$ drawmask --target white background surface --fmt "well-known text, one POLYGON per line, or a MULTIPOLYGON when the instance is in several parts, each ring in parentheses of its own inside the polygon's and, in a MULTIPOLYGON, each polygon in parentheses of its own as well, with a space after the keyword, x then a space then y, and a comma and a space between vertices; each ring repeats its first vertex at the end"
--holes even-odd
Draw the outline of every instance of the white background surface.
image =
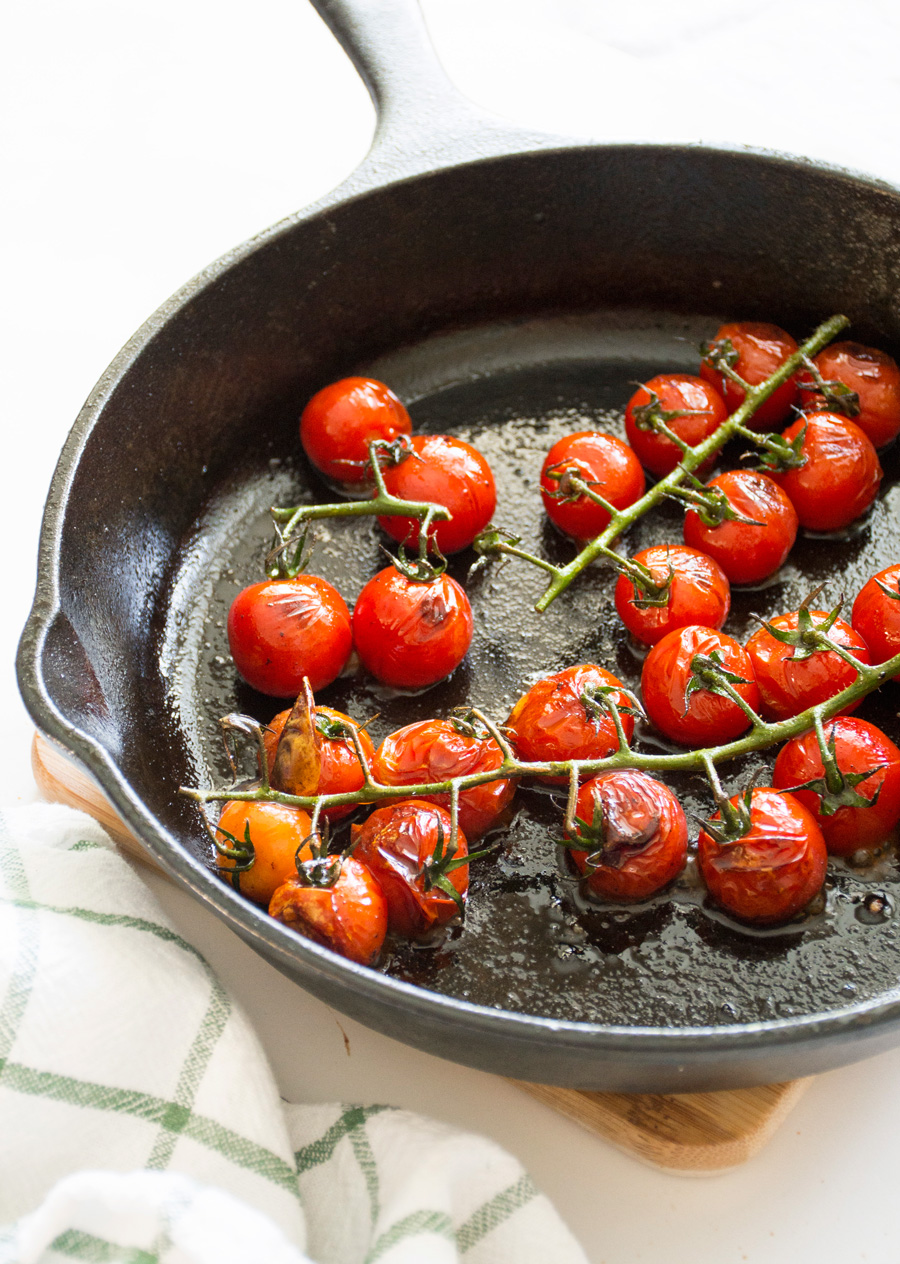
MULTIPOLYGON (((352 169, 366 151, 375 119, 365 90, 305 0, 258 0, 254 6, 211 0, 16 0, 8 4, 2 37, 3 233, 2 521, 5 583, 0 643, 0 792, 4 798, 33 798, 28 752, 31 726, 16 693, 12 665, 16 641, 30 604, 41 506, 64 435, 95 379, 136 326, 185 279, 227 248, 327 191, 352 169)), ((192 902, 157 880, 159 895, 184 934, 194 938, 255 1019, 286 1098, 384 1101, 410 1107, 491 1135, 518 1155, 579 1236, 593 1264, 730 1264, 734 1261, 897 1261, 896 1174, 900 1157, 900 1053, 819 1078, 764 1154, 731 1175, 689 1181, 644 1169, 496 1079, 421 1055, 355 1026, 280 977, 192 902)), ((626 6, 582 0, 424 0, 425 12, 444 65, 459 87, 480 104, 525 125, 605 139, 724 140, 793 151, 900 179, 898 48, 900 9, 884 4, 748 0, 633 0, 626 6)))

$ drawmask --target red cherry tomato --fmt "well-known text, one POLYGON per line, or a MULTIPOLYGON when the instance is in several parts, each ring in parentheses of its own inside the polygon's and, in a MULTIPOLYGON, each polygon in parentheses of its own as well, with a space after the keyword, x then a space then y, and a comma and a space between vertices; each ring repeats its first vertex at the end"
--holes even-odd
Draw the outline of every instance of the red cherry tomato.
POLYGON ((381 887, 387 901, 390 932, 412 938, 419 938, 456 916, 468 890, 468 864, 445 871, 444 863, 468 856, 467 842, 462 830, 458 830, 455 850, 450 850, 451 822, 450 814, 432 803, 413 799, 394 803, 378 809, 362 824, 351 826, 354 854, 370 869, 381 887), (441 875, 456 891, 459 903, 440 884, 441 875))
MULTIPOLYGON (((751 636, 745 647, 752 663, 760 693, 762 714, 768 720, 782 720, 799 714, 810 707, 828 700, 853 683, 857 677, 855 669, 832 650, 817 650, 802 658, 803 648, 783 643, 763 627, 751 636)), ((828 632, 830 637, 866 664, 871 661, 865 641, 844 621, 838 618, 828 632)), ((773 628, 786 633, 797 633, 800 612, 790 612, 768 620, 773 628)), ((830 617, 826 612, 814 610, 808 612, 813 627, 820 628, 830 617)))
POLYGON ((632 901, 646 899, 670 883, 682 870, 686 861, 688 834, 686 819, 678 800, 666 786, 641 771, 616 770, 592 778, 581 787, 577 796, 575 816, 582 823, 570 837, 584 840, 590 850, 572 850, 572 858, 579 871, 586 876, 586 885, 591 892, 609 900, 632 901))
MULTIPOLYGON (((443 554, 452 553, 467 547, 490 521, 496 506, 496 487, 489 463, 473 446, 459 439, 441 435, 416 435, 402 449, 408 453, 396 464, 387 466, 382 470, 387 491, 401 499, 437 503, 450 510, 453 518, 433 522, 429 534, 443 554)), ((378 519, 380 525, 394 539, 414 549, 419 543, 419 521, 413 518, 384 515, 378 519)))
POLYGON ((378 882, 366 866, 353 857, 332 857, 317 863, 337 872, 334 881, 310 884, 296 875, 278 888, 269 905, 270 915, 309 939, 359 964, 370 965, 378 958, 387 930, 387 902, 378 882))
POLYGON ((237 670, 252 687, 268 695, 279 697, 295 696, 300 692, 304 676, 309 678, 311 688, 316 691, 330 684, 340 673, 346 663, 352 647, 350 616, 343 598, 333 586, 317 576, 304 574, 291 579, 269 580, 246 587, 235 598, 229 612, 227 629, 230 648, 237 670))
MULTIPOLYGON (((812 814, 791 795, 766 787, 752 789, 749 827, 737 841, 719 842, 705 829, 701 829, 698 840, 698 858, 701 874, 715 902, 740 920, 761 925, 785 922, 800 912, 821 889, 827 869, 827 853, 824 840, 812 814)), ((744 796, 738 795, 729 801, 738 810, 744 807, 744 796)), ((711 821, 720 822, 722 813, 716 812, 711 821)))
MULTIPOLYGON (((386 737, 374 755, 373 773, 377 782, 395 786, 440 782, 497 769, 503 761, 502 751, 489 736, 481 736, 478 729, 467 721, 431 719, 411 724, 386 737)), ((502 778, 461 791, 459 797, 459 823, 468 840, 479 837, 496 823, 515 795, 515 780, 502 778)), ((450 794, 420 796, 424 801, 433 802, 449 810, 450 794)))
POLYGON ((615 603, 618 614, 631 634, 644 644, 653 645, 673 629, 693 624, 719 629, 724 623, 730 610, 730 587, 727 577, 717 562, 702 552, 679 544, 653 546, 634 555, 633 560, 647 568, 657 584, 662 585, 669 581, 668 593, 660 595, 665 605, 645 604, 649 596, 624 574, 619 577, 615 590, 615 603))
MULTIPOLYGON (((722 325, 717 332, 712 344, 722 346, 727 353, 729 344, 737 356, 730 365, 751 387, 762 383, 799 348, 791 335, 776 325, 762 322, 735 322, 722 325)), ((746 424, 751 428, 762 431, 773 429, 784 421, 797 401, 796 379, 792 376, 765 401, 746 424)), ((729 413, 735 411, 745 399, 745 391, 705 361, 701 365, 701 375, 719 389, 729 413)))
POLYGON ((862 637, 869 649, 873 663, 880 664, 900 652, 900 564, 894 564, 875 575, 863 586, 854 602, 851 621, 854 629, 862 637))
POLYGON ((836 414, 821 412, 801 416, 784 431, 784 440, 793 441, 805 431, 800 448, 805 461, 802 467, 771 475, 792 501, 802 526, 811 530, 828 531, 843 529, 866 511, 876 498, 883 473, 873 444, 853 422, 836 414))
POLYGON ((859 849, 875 847, 883 843, 900 820, 900 750, 874 725, 854 717, 839 717, 823 725, 827 742, 834 745, 834 757, 838 775, 833 788, 826 783, 824 765, 815 732, 811 731, 789 741, 779 752, 773 772, 774 786, 788 791, 814 815, 831 855, 847 856, 859 849), (856 782, 856 777, 868 771, 872 774, 856 782), (808 782, 820 783, 808 789, 801 788, 808 782))
POLYGON ((698 746, 724 743, 736 738, 749 727, 750 721, 736 701, 715 691, 697 678, 692 664, 697 656, 719 666, 736 679, 730 682, 744 701, 756 711, 759 704, 759 693, 749 656, 737 642, 723 633, 700 626, 688 626, 669 633, 653 647, 644 662, 641 680, 643 701, 648 717, 661 732, 677 742, 698 746), (692 687, 692 679, 697 679, 699 687, 692 687))
POLYGON ((362 590, 353 613, 353 638, 363 666, 379 680, 394 687, 419 688, 435 683, 450 674, 463 659, 471 642, 473 627, 471 607, 464 591, 452 578, 443 574, 428 582, 411 581, 390 565, 377 574, 362 590))
MULTIPOLYGON (((649 410, 658 401, 656 412, 683 414, 679 416, 661 417, 669 429, 688 445, 694 447, 714 432, 727 417, 728 411, 720 394, 712 384, 700 377, 681 373, 669 373, 656 376, 638 389, 626 406, 625 421, 628 441, 643 466, 657 476, 664 477, 681 461, 683 453, 671 439, 653 428, 642 428, 640 409, 649 410)), ((712 456, 700 469, 710 468, 716 459, 712 456)))
POLYGON ((545 459, 541 474, 541 493, 546 512, 551 521, 565 533, 580 541, 592 540, 610 522, 610 515, 603 507, 569 487, 568 478, 575 475, 617 509, 624 509, 640 498, 645 489, 645 479, 642 467, 634 452, 622 441, 604 433, 585 431, 566 436, 553 446, 545 459))
MULTIPOLYGON (((622 688, 622 681, 602 668, 591 663, 572 667, 539 680, 514 706, 506 722, 519 757, 528 762, 548 762, 601 759, 613 753, 619 747, 613 716, 600 705, 601 691, 610 687, 622 688)), ((611 695, 619 710, 625 736, 631 738, 634 724, 627 695, 617 691, 611 695)), ((546 778, 553 782, 565 781, 566 777, 546 778)))
MULTIPOLYGON (((364 755, 371 766, 374 755, 374 746, 367 732, 346 714, 326 706, 315 706, 314 711, 316 729, 320 740, 320 774, 315 793, 320 794, 350 793, 361 789, 364 783, 363 771, 352 741, 340 732, 344 726, 355 731, 364 755)), ((287 709, 278 714, 270 721, 263 734, 270 778, 272 776, 278 742, 291 711, 287 709)), ((353 804, 324 809, 321 814, 331 821, 341 820, 354 811, 353 804)))
MULTIPOLYGON (((816 357, 814 362, 824 382, 839 382, 858 395, 859 411, 852 419, 878 449, 889 443, 900 433, 900 369, 894 359, 882 351, 849 341, 831 345, 816 357)), ((827 397, 814 390, 812 376, 808 373, 799 373, 798 378, 803 404, 816 411, 832 407, 827 397)))
POLYGON ((273 802, 229 801, 223 807, 216 832, 217 842, 225 849, 241 851, 246 847, 246 836, 249 829, 250 844, 246 855, 227 856, 217 851, 215 862, 221 876, 249 899, 267 906, 277 888, 297 873, 296 860, 298 852, 306 844, 301 860, 309 855, 311 820, 306 811, 273 802), (249 858, 251 866, 242 872, 240 867, 249 858))
POLYGON ((383 383, 364 377, 349 377, 328 385, 314 395, 302 413, 300 421, 300 438, 308 459, 326 477, 334 482, 358 487, 372 482, 371 470, 368 464, 368 443, 372 440, 392 440, 403 434, 411 433, 412 426, 407 410, 395 394, 383 383))
POLYGON ((768 475, 748 470, 734 470, 711 479, 707 486, 719 490, 735 513, 750 521, 726 519, 716 526, 705 526, 697 510, 689 509, 684 522, 684 538, 686 543, 714 558, 732 583, 747 584, 758 583, 778 570, 786 559, 795 541, 799 523, 797 512, 785 492, 768 475))

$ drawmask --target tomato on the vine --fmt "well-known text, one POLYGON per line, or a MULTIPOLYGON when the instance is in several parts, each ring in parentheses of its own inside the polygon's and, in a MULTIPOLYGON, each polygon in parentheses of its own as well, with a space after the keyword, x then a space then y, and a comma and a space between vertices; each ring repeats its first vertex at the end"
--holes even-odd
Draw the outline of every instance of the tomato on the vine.
POLYGON ((744 469, 725 472, 711 480, 706 486, 719 492, 737 518, 725 518, 717 525, 706 525, 697 510, 690 508, 685 517, 683 530, 685 542, 715 559, 732 583, 745 584, 758 583, 778 570, 786 559, 795 541, 799 524, 797 513, 790 499, 774 480, 762 473, 744 469))
POLYGON ((781 472, 773 470, 770 475, 784 490, 795 507, 801 526, 812 530, 831 531, 846 527, 865 512, 876 498, 883 474, 875 449, 870 439, 851 421, 834 413, 820 412, 803 415, 784 430, 783 440, 796 444, 804 462, 801 466, 781 472))
MULTIPOLYGON (((719 389, 730 414, 744 402, 745 391, 714 365, 715 355, 721 356, 726 364, 751 386, 760 385, 786 360, 798 350, 798 345, 792 336, 776 325, 763 322, 729 322, 720 327, 710 345, 708 355, 701 364, 701 375, 719 389)), ((797 400, 796 379, 792 376, 772 393, 747 422, 750 428, 762 431, 776 427, 786 419, 797 400)))
POLYGON ((854 717, 840 716, 824 724, 823 728, 831 767, 827 773, 815 731, 810 731, 788 741, 778 754, 773 773, 774 786, 789 792, 813 813, 821 830, 829 852, 845 857, 860 849, 876 847, 883 842, 900 821, 900 749, 875 725, 854 717))
MULTIPOLYGON (((438 519, 431 524, 429 537, 443 554, 456 552, 468 546, 490 521, 496 506, 496 486, 490 466, 482 454, 463 440, 443 435, 417 435, 396 446, 398 462, 382 465, 383 480, 388 491, 399 499, 436 503, 448 509, 453 516, 448 520, 438 519)), ((379 524, 393 538, 411 548, 419 546, 420 525, 417 519, 399 516, 379 516, 379 524)))
POLYGON ((611 771, 592 778, 580 787, 575 806, 576 830, 567 837, 584 843, 586 850, 574 849, 570 852, 578 871, 584 875, 588 890, 608 900, 632 901, 646 899, 669 884, 683 870, 687 854, 688 830, 684 813, 676 797, 668 787, 643 772, 629 769, 611 771))
POLYGON ((224 804, 215 833, 217 847, 215 862, 221 876, 244 895, 257 903, 268 905, 276 889, 296 873, 296 858, 299 852, 302 858, 309 854, 311 817, 303 810, 274 802, 230 800, 224 804))
POLYGON ((839 412, 850 400, 850 406, 846 413, 879 449, 889 443, 900 433, 900 369, 894 359, 884 352, 852 341, 846 341, 830 345, 815 358, 814 364, 825 384, 825 393, 818 390, 810 373, 802 372, 797 375, 804 405, 814 410, 831 409, 839 412), (846 389, 835 392, 835 384, 846 389))
POLYGON ((357 601, 353 615, 353 640, 364 667, 383 683, 397 687, 420 688, 435 683, 450 674, 464 658, 472 639, 473 625, 471 606, 463 589, 449 575, 440 574, 425 582, 409 578, 392 565, 381 571, 365 585, 357 601))
POLYGON ((601 432, 585 431, 571 434, 558 441, 547 454, 541 471, 541 494, 547 515, 559 529, 579 541, 590 540, 602 531, 610 521, 610 512, 570 484, 575 476, 617 510, 625 509, 641 497, 645 489, 645 476, 638 458, 629 446, 613 436, 601 432))
POLYGON ((378 881, 365 865, 352 856, 330 856, 319 859, 310 859, 300 866, 301 870, 277 889, 269 905, 270 915, 305 937, 361 965, 372 965, 378 957, 387 932, 387 903, 378 881))
POLYGON ((854 601, 851 619, 853 628, 862 637, 869 649, 873 663, 882 663, 900 652, 900 564, 894 564, 876 574, 866 582, 854 601))
POLYGON ((835 696, 857 680, 857 671, 833 650, 817 649, 801 641, 805 629, 822 631, 866 665, 870 663, 869 649, 862 637, 845 621, 828 612, 802 609, 771 618, 767 627, 761 627, 748 640, 746 649, 752 663, 760 693, 762 713, 767 720, 784 720, 835 696))
POLYGON ((737 702, 729 696, 725 685, 730 685, 750 708, 756 710, 759 704, 759 692, 749 656, 733 638, 710 628, 693 625, 671 631, 653 647, 644 662, 641 680, 643 702, 649 719, 664 734, 676 742, 698 746, 727 743, 748 729, 751 721, 737 702))
POLYGON ((263 693, 277 697, 295 696, 300 692, 304 677, 308 677, 313 690, 324 688, 338 676, 347 662, 352 646, 350 614, 340 592, 319 576, 302 574, 293 578, 262 581, 243 589, 234 599, 229 612, 227 626, 229 644, 237 670, 252 687, 263 693))
POLYGON ((403 434, 411 434, 412 425, 407 410, 396 395, 384 383, 364 377, 349 377, 328 385, 314 395, 304 409, 300 421, 300 438, 307 456, 316 469, 332 482, 358 487, 372 482, 368 445, 371 440, 391 441, 403 434))
MULTIPOLYGON (((694 447, 712 434, 727 417, 728 411, 721 395, 714 385, 700 377, 683 373, 668 373, 655 376, 639 388, 629 401, 624 415, 628 441, 643 466, 658 477, 666 476, 682 460, 683 452, 673 440, 651 425, 654 420, 662 421, 675 435, 690 447, 694 447)), ((715 455, 706 461, 701 469, 709 468, 715 461, 715 455)))
MULTIPOLYGON (((449 720, 432 719, 410 724, 386 737, 376 751, 372 768, 376 782, 396 786, 441 782, 497 769, 503 761, 502 751, 488 733, 482 730, 475 718, 455 717, 449 720)), ((477 838, 497 823, 514 796, 516 784, 512 778, 500 778, 461 791, 459 795, 459 823, 467 839, 477 838)), ((433 802, 449 810, 450 794, 420 795, 423 801, 433 802)))
POLYGON ((753 924, 765 925, 786 922, 804 909, 823 886, 827 864, 826 844, 812 814, 794 796, 765 787, 729 799, 733 811, 746 813, 746 820, 737 838, 727 831, 724 838, 717 836, 725 825, 719 810, 698 834, 698 858, 701 874, 714 901, 738 919, 753 924))
MULTIPOLYGON (((374 746, 367 732, 354 720, 344 713, 326 706, 315 706, 314 721, 319 745, 320 767, 319 779, 314 793, 322 795, 354 792, 362 788, 364 781, 363 771, 353 743, 347 733, 348 729, 354 731, 370 768, 374 757, 374 746)), ((272 776, 279 740, 291 711, 287 709, 277 714, 262 731, 267 756, 269 776, 272 776)), ((332 822, 344 818, 355 810, 353 804, 324 809, 321 814, 332 822)))
MULTIPOLYGON (((620 680, 611 673, 593 663, 574 666, 538 680, 515 704, 506 722, 518 755, 527 762, 552 762, 601 759, 613 753, 619 746, 614 719, 605 702, 609 696, 618 708, 625 737, 630 739, 634 726, 632 705, 620 680)), ((564 776, 547 780, 564 781, 564 776)))
POLYGON ((714 629, 722 628, 730 609, 730 586, 727 577, 717 562, 699 550, 676 544, 652 546, 635 554, 632 561, 649 570, 655 589, 643 588, 626 574, 619 575, 614 594, 616 609, 628 631, 641 642, 652 646, 673 629, 697 623, 714 629))

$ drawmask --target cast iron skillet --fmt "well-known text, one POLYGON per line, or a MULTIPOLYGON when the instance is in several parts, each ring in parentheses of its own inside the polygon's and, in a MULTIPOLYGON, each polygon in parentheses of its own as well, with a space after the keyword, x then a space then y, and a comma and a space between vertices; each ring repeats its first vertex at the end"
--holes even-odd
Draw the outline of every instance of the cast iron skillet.
MULTIPOLYGON (((215 715, 238 706, 269 718, 275 706, 235 685, 220 626, 228 596, 256 575, 268 503, 324 494, 296 452, 296 414, 321 384, 361 368, 387 378, 411 404, 417 426, 475 435, 501 474, 501 517, 551 553, 566 548, 525 511, 539 455, 560 432, 614 420, 634 378, 696 363, 693 343, 725 317, 773 320, 801 334, 837 310, 853 318, 853 336, 897 353, 900 198, 896 190, 835 170, 760 154, 695 147, 593 146, 515 132, 479 115, 445 82, 411 0, 315 0, 365 78, 380 111, 375 143, 363 166, 330 197, 224 256, 164 305, 115 359, 79 415, 60 460, 46 507, 36 601, 18 654, 21 688, 36 723, 87 767, 160 864, 278 968, 344 1012, 398 1039, 474 1066, 543 1082, 634 1091, 720 1088, 807 1074, 869 1055, 896 1043, 900 1026, 897 947, 893 920, 865 915, 873 883, 893 902, 894 861, 865 874, 837 873, 826 913, 802 929, 752 939, 718 923, 688 882, 664 903, 633 912, 584 910, 534 845, 548 802, 531 794, 494 869, 476 881, 468 929, 438 952, 398 954, 387 975, 351 965, 277 925, 214 878, 195 810, 175 790, 222 773, 213 738, 215 715)), ((351 677, 322 700, 383 712, 379 732, 473 696, 500 716, 530 674, 594 656, 635 680, 637 669, 610 615, 608 576, 586 576, 539 624, 529 613, 540 580, 518 571, 472 584, 479 629, 469 665, 428 695, 398 701, 351 677)), ((894 494, 890 487, 864 532, 846 541, 809 540, 771 592, 739 596, 731 629, 741 636, 754 608, 788 608, 808 579, 844 574, 851 592, 865 571, 893 560, 894 494)), ((377 563, 376 533, 362 533, 357 557, 337 527, 316 560, 353 597, 377 563)), ((697 785, 680 787, 690 807, 697 785)))

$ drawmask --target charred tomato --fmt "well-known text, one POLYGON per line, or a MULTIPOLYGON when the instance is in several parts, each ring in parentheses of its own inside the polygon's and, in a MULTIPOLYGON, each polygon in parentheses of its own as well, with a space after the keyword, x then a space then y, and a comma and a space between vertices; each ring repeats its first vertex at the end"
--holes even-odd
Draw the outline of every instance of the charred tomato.
MULTIPOLYGON (((374 755, 374 746, 367 732, 351 717, 330 707, 316 706, 314 710, 314 722, 319 748, 320 771, 317 785, 312 793, 323 794, 349 793, 361 789, 364 783, 363 770, 348 731, 354 731, 370 768, 374 755)), ((276 715, 264 730, 264 742, 267 754, 269 776, 272 777, 279 740, 291 711, 286 709, 276 715)), ((331 821, 342 819, 354 811, 353 804, 325 809, 321 814, 331 821)))
POLYGON ((303 936, 359 964, 368 966, 375 962, 381 950, 387 931, 387 902, 378 882, 366 866, 351 856, 328 856, 320 859, 310 859, 300 865, 300 871, 276 890, 269 905, 270 915, 303 936))

